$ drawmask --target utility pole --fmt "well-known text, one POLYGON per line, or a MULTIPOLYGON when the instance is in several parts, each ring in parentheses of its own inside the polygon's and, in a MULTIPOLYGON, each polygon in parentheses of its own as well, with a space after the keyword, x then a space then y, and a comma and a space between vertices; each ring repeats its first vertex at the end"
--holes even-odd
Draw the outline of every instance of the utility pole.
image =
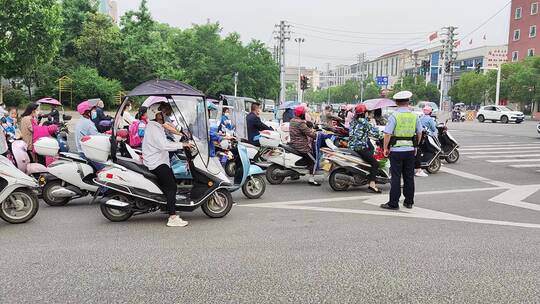
POLYGON ((301 79, 301 43, 305 42, 305 39, 303 38, 298 37, 293 40, 298 43, 298 68, 297 87, 297 100, 300 104, 302 102, 302 98, 301 79))
POLYGON ((327 91, 327 104, 330 104, 330 63, 327 63, 326 75, 327 91))
POLYGON ((237 72, 235 72, 234 77, 234 96, 237 97, 237 93, 238 81, 238 77, 239 73, 237 72))
POLYGON ((357 58, 358 60, 358 64, 357 71, 359 76, 360 86, 360 101, 363 102, 364 100, 364 66, 366 54, 364 53, 360 53, 357 58))
POLYGON ((452 82, 453 66, 455 61, 457 57, 457 53, 455 50, 456 34, 457 27, 449 26, 442 29, 445 31, 442 35, 446 37, 441 40, 443 47, 440 58, 441 58, 440 67, 441 72, 440 75, 440 93, 441 91, 440 106, 442 107, 444 102, 448 102, 448 92, 451 86, 452 82))
POLYGON ((279 101, 281 105, 285 100, 286 89, 285 80, 285 42, 290 39, 290 29, 289 31, 290 26, 284 21, 279 21, 281 22, 277 25, 274 26, 277 28, 277 36, 274 38, 278 40, 279 55, 280 75, 280 92, 279 101))

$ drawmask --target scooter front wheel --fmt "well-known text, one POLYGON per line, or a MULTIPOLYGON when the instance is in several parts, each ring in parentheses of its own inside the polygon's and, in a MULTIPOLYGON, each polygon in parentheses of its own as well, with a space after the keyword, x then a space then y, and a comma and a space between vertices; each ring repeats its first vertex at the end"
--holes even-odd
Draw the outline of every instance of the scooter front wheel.
POLYGON ((279 176, 275 172, 281 168, 278 165, 274 164, 273 164, 269 166, 266 171, 266 178, 270 184, 275 185, 283 183, 285 177, 279 176))
POLYGON ((214 192, 201 206, 201 208, 206 215, 211 218, 221 218, 227 215, 230 211, 232 207, 233 203, 232 196, 228 190, 224 189, 219 189, 214 192))
POLYGON ((17 224, 26 222, 33 218, 37 212, 39 208, 39 202, 36 194, 30 189, 17 189, 10 194, 0 205, 0 217, 7 222, 13 224, 17 224))
POLYGON ((252 176, 248 177, 246 181, 242 187, 242 191, 245 196, 250 199, 257 199, 261 197, 264 193, 266 188, 266 183, 264 179, 261 175, 255 175, 257 176, 252 176))

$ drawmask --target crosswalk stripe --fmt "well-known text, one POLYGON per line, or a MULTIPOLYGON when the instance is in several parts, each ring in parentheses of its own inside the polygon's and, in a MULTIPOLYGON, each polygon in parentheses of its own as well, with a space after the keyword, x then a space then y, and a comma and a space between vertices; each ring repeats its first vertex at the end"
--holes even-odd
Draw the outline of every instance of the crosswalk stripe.
POLYGON ((540 147, 540 144, 538 143, 518 144, 514 144, 507 143, 503 144, 494 144, 478 145, 464 146, 462 147, 466 149, 469 148, 486 148, 505 147, 540 147))
MULTIPOLYGON (((520 150, 520 146, 515 146, 513 147, 506 147, 488 148, 460 148, 460 151, 487 151, 506 150, 520 150)), ((530 149, 538 147, 539 152, 540 150, 540 146, 536 146, 532 147, 533 146, 529 146, 526 148, 530 149)))
POLYGON ((521 154, 517 155, 513 154, 514 155, 481 155, 468 156, 466 157, 474 159, 493 158, 519 158, 536 157, 540 157, 540 154, 521 154))
POLYGON ((540 164, 540 159, 513 159, 511 160, 487 160, 487 162, 494 163, 506 163, 523 162, 539 162, 540 164))
MULTIPOLYGON (((461 149, 459 149, 461 155, 487 155, 504 154, 508 154, 513 152, 507 151, 494 151, 474 152, 461 152, 461 149)), ((520 149, 519 152, 522 153, 536 153, 540 151, 538 149, 530 150, 527 149, 523 150, 520 149)))
POLYGON ((517 168, 536 168, 540 167, 540 164, 522 164, 520 165, 510 165, 510 167, 517 168))

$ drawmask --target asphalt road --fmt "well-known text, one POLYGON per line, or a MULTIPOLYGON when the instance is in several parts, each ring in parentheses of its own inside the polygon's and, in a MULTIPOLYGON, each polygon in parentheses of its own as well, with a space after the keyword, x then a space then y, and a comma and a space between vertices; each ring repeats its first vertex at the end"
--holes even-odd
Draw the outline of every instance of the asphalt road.
POLYGON ((200 211, 181 215, 191 223, 186 228, 166 228, 166 215, 154 214, 135 217, 124 223, 111 223, 102 216, 98 207, 83 199, 75 201, 64 207, 55 208, 42 204, 37 216, 25 225, 11 225, 0 222, 0 272, 1 276, 0 303, 340 303, 540 303, 540 137, 531 121, 520 125, 481 123, 450 124, 450 129, 461 144, 461 158, 457 164, 443 166, 442 171, 427 178, 418 178, 416 204, 413 210, 387 211, 378 208, 378 204, 386 201, 389 186, 382 186, 384 195, 369 194, 362 188, 342 193, 333 192, 327 184, 315 189, 302 181, 270 186, 262 199, 249 201, 240 193, 233 193, 238 204, 224 219, 209 219, 200 211))

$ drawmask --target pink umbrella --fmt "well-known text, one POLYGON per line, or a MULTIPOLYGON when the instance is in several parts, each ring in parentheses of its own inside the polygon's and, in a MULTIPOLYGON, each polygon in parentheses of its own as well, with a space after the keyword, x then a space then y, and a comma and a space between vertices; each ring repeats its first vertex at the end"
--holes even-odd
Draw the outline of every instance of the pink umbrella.
POLYGON ((164 102, 168 102, 167 98, 162 96, 150 96, 143 102, 142 106, 147 107, 147 108, 154 104, 164 102))
POLYGON ((369 111, 370 111, 387 107, 394 107, 397 105, 396 104, 393 100, 389 99, 380 98, 378 99, 372 99, 364 101, 364 104, 369 111))
POLYGON ((35 103, 42 104, 46 104, 58 106, 61 106, 61 103, 57 100, 53 98, 47 97, 45 98, 40 99, 35 103))

